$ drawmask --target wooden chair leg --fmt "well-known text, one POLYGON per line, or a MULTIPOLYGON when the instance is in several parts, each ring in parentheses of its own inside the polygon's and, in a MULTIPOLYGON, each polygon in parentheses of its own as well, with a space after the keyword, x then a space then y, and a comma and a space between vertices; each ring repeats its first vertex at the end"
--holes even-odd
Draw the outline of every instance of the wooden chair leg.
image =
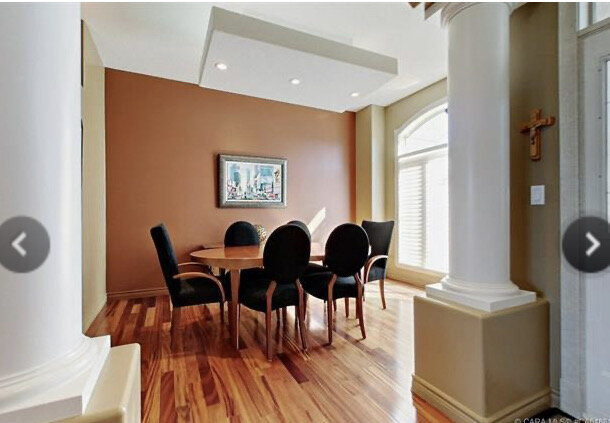
POLYGON ((327 297, 328 301, 326 302, 327 306, 327 315, 328 337, 328 345, 332 344, 333 320, 333 302, 334 304, 333 295, 334 285, 338 276, 334 275, 333 276, 328 284, 328 292, 327 297))
POLYGON ((308 299, 308 295, 309 294, 305 293, 303 295, 303 315, 306 316, 307 314, 308 299))
POLYGON ((333 312, 332 301, 328 301, 327 304, 327 319, 328 341, 328 345, 332 345, 333 320, 333 312))
POLYGON ((276 309, 276 318, 278 325, 280 324, 281 320, 280 309, 278 309, 280 308, 276 309))
POLYGON ((363 289, 361 284, 358 284, 358 289, 356 309, 362 336, 362 339, 366 339, 366 334, 364 325, 363 306, 363 289))
POLYGON ((180 322, 181 312, 180 308, 176 307, 172 307, 171 311, 170 334, 171 339, 170 344, 171 350, 175 350, 177 347, 177 342, 178 332, 180 328, 180 322))
POLYGON ((219 301, 220 314, 220 318, 221 324, 224 324, 225 320, 224 311, 224 303, 222 300, 220 303, 219 301))
POLYGON ((337 310, 337 304, 336 300, 331 301, 333 302, 333 309, 335 313, 337 310))
POLYGON ((271 316, 272 312, 268 309, 265 314, 266 326, 266 351, 267 361, 271 361, 272 357, 271 352, 271 328, 272 320, 271 316))
MULTIPOLYGON (((266 311, 265 315, 266 319, 266 350, 267 360, 270 361, 272 360, 271 345, 271 331, 272 309, 272 299, 277 283, 274 281, 272 281, 269 286, 266 293, 266 311)), ((279 316, 279 312, 277 315, 279 316)), ((278 327, 279 330, 279 324, 278 327)))
POLYGON ((382 304, 382 308, 385 309, 386 309, 386 304, 384 291, 384 287, 385 279, 383 278, 379 280, 379 286, 382 304))
POLYGON ((345 303, 345 312, 346 318, 349 318, 349 298, 347 297, 344 299, 345 303))
POLYGON ((298 279, 296 284, 299 295, 299 304, 296 308, 296 313, 295 320, 297 320, 299 324, 299 329, 301 337, 302 345, 304 351, 307 351, 308 346, 307 335, 306 329, 304 321, 305 317, 305 305, 304 292, 300 283, 298 279))
POLYGON ((307 334, 304 322, 304 317, 303 308, 298 306, 297 307, 297 316, 299 329, 302 345, 303 351, 307 351, 308 347, 307 334))
POLYGON ((285 328, 287 325, 288 320, 287 311, 287 307, 283 307, 285 308, 282 308, 282 314, 283 324, 285 328))

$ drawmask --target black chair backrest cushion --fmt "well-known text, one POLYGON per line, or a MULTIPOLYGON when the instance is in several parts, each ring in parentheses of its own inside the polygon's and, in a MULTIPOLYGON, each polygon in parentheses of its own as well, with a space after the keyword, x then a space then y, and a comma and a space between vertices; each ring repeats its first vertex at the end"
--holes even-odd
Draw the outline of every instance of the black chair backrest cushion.
POLYGON ((350 223, 346 223, 335 228, 331 233, 326 243, 325 250, 325 263, 330 270, 337 275, 342 277, 356 275, 365 264, 368 258, 369 248, 369 240, 365 231, 361 226, 350 223))
POLYGON ((364 220, 361 225, 368 235, 371 248, 370 256, 383 255, 388 255, 390 245, 394 226, 394 221, 378 222, 364 220))
POLYGON ((172 277, 179 273, 176 257, 168 232, 164 224, 160 224, 150 229, 150 231, 157 253, 166 284, 171 293, 172 292, 180 286, 172 277))
POLYGON ((237 221, 230 225, 226 232, 225 231, 224 245, 228 247, 235 246, 242 246, 259 245, 260 242, 257 230, 251 223, 243 221, 237 221))
POLYGON ((293 220, 287 223, 288 224, 297 226, 304 230, 310 239, 311 239, 311 234, 308 227, 304 222, 297 220, 293 220))
POLYGON ((311 243, 309 238, 303 229, 295 225, 287 224, 276 229, 269 237, 266 242, 263 257, 263 265, 265 270, 270 278, 280 284, 284 284, 293 283, 302 276, 309 262, 310 256, 311 243))

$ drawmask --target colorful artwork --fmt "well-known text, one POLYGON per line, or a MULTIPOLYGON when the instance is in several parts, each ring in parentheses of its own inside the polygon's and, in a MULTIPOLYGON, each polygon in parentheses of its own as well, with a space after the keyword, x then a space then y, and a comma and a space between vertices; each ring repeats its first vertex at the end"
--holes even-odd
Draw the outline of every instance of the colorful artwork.
POLYGON ((219 155, 219 175, 220 207, 286 207, 286 159, 219 155))

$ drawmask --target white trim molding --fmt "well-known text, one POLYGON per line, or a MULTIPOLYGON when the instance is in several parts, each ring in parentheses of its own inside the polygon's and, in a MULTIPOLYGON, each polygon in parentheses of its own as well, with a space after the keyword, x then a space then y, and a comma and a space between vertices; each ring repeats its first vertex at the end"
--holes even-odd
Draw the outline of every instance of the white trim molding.
MULTIPOLYGON (((441 12, 441 25, 444 27, 448 26, 448 25, 453 18, 466 9, 479 3, 477 2, 453 2, 451 3, 444 3, 441 12)), ((507 2, 503 2, 509 9, 509 13, 511 13, 522 3, 507 2)))
MULTIPOLYGON (((560 192, 559 196, 561 231, 562 235, 569 224, 580 216, 580 180, 579 101, 579 63, 577 23, 578 3, 560 3, 558 7, 558 40, 559 106, 560 192)), ((584 363, 584 293, 580 275, 568 264, 562 253, 560 273, 561 368, 559 403, 562 410, 578 418, 583 417, 584 407, 585 368, 584 363)))

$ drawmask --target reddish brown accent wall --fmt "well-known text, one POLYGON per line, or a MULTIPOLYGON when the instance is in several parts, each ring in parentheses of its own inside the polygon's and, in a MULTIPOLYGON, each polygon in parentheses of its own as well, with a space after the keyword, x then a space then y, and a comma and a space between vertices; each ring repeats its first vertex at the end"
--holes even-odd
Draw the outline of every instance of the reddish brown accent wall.
POLYGON ((226 227, 235 220, 245 220, 265 226, 269 231, 289 220, 298 219, 308 222, 322 209, 326 208, 326 217, 313 239, 323 240, 335 225, 355 218, 355 117, 353 113, 340 114, 201 88, 194 85, 108 69, 106 75, 107 266, 107 290, 109 294, 162 287, 164 283, 149 232, 150 227, 163 221, 170 231, 179 260, 186 261, 189 252, 199 247, 202 243, 222 240, 226 227), (217 153, 283 157, 288 159, 288 207, 284 209, 217 209, 217 153))

